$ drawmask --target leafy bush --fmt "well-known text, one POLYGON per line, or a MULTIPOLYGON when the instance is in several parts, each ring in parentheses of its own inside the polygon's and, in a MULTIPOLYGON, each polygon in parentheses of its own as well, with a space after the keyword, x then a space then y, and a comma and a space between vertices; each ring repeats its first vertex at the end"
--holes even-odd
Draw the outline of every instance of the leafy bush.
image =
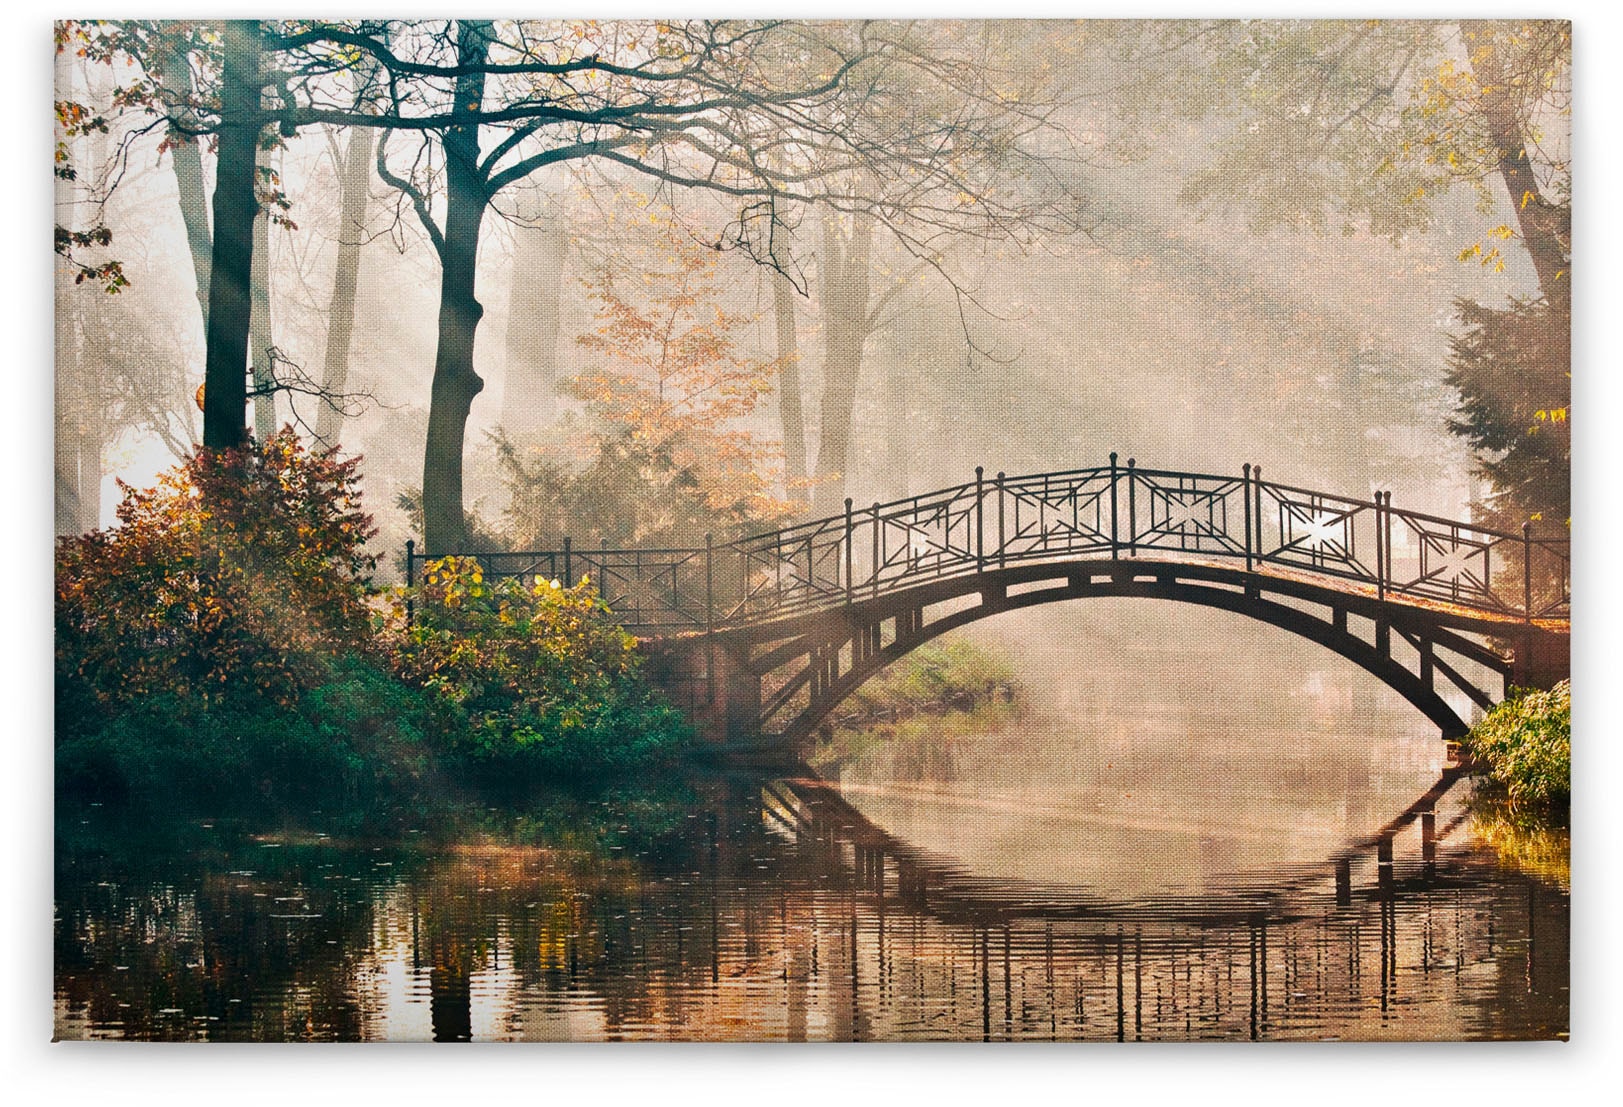
POLYGON ((657 701, 640 678, 634 640, 616 625, 589 586, 486 584, 475 561, 450 559, 429 565, 415 626, 387 618, 369 581, 376 560, 364 551, 371 520, 361 510, 353 463, 310 452, 288 430, 259 449, 198 454, 145 492, 126 488, 118 527, 60 541, 57 551, 56 608, 57 775, 59 794, 101 800, 131 799, 186 808, 288 809, 352 805, 387 796, 405 799, 444 769, 466 764, 573 778, 627 770, 676 748, 687 731, 677 712, 657 701))
POLYGON ((1510 698, 1496 707, 1471 731, 1464 744, 1472 756, 1488 764, 1490 777, 1504 786, 1512 803, 1558 803, 1570 798, 1571 718, 1570 682, 1564 680, 1547 692, 1515 690, 1510 698))
POLYGON ((193 701, 165 693, 131 705, 95 726, 61 728, 56 749, 58 795, 101 801, 129 801, 176 810, 277 809, 343 806, 407 791, 427 770, 423 740, 424 697, 373 664, 352 656, 338 663, 329 679, 290 705, 242 702, 205 708, 193 701))
POLYGON ((200 452, 143 491, 125 486, 116 527, 58 541, 56 563, 56 681, 58 786, 62 794, 193 807, 327 803, 357 796, 420 758, 420 697, 365 657, 371 646, 370 519, 361 509, 354 463, 311 452, 287 429, 260 447, 200 452))
POLYGON ((641 659, 633 638, 615 623, 588 580, 567 589, 537 576, 529 586, 511 577, 487 582, 477 559, 449 557, 428 563, 417 599, 417 615, 412 626, 397 625, 392 651, 396 673, 409 684, 428 692, 430 739, 473 760, 505 769, 533 770, 545 775, 588 776, 628 768, 676 749, 688 733, 678 712, 656 699, 639 676, 641 659))
POLYGON ((857 716, 890 711, 907 712, 932 707, 967 707, 987 697, 1011 695, 1016 677, 1008 660, 994 651, 958 637, 946 637, 923 644, 876 675, 850 697, 848 703, 857 716))
POLYGON ((289 429, 259 448, 199 452, 146 491, 125 486, 118 527, 59 540, 56 556, 56 664, 59 722, 71 729, 161 696, 204 707, 230 700, 294 705, 302 694, 328 677, 335 658, 364 646, 370 634, 369 577, 375 560, 363 550, 372 522, 360 507, 355 465, 306 450, 289 429))

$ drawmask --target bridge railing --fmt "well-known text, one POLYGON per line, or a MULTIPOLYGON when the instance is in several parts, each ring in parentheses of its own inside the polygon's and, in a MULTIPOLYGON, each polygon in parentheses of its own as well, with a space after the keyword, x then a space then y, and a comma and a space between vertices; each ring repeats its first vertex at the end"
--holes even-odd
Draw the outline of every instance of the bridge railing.
POLYGON ((715 548, 724 570, 724 579, 717 606, 722 622, 735 622, 844 602, 847 597, 847 529, 845 517, 830 517, 799 524, 715 548))
POLYGON ((1533 618, 1570 618, 1570 542, 1564 539, 1532 538, 1530 526, 1520 534, 1508 534, 1427 514, 1392 508, 1389 492, 1384 498, 1383 517, 1386 534, 1387 592, 1533 618))
MULTIPOLYGON (((1000 472, 990 486, 991 502, 983 503, 982 518, 987 533, 982 562, 992 561, 1001 566, 1010 562, 1111 552, 1115 548, 1117 531, 1112 512, 1112 494, 1117 486, 1112 467, 1094 468, 1011 478, 1000 472)), ((984 502, 987 490, 984 478, 981 483, 984 502)))
MULTIPOLYGON (((1261 468, 1245 465, 1240 476, 1142 468, 1113 454, 1108 466, 1017 476, 976 474, 974 482, 859 509, 848 500, 844 513, 715 546, 581 550, 566 539, 562 551, 476 554, 491 576, 540 574, 571 585, 588 574, 625 625, 645 631, 676 632, 750 623, 874 598, 894 589, 1025 562, 1097 556, 1118 559, 1145 556, 1243 561, 1247 570, 1267 572, 1270 567, 1340 579, 1388 596, 1442 602, 1525 619, 1570 617, 1570 543, 1564 538, 1511 534, 1392 506, 1389 492, 1366 501, 1263 480, 1261 468)), ((425 558, 408 542, 408 584, 425 558)))

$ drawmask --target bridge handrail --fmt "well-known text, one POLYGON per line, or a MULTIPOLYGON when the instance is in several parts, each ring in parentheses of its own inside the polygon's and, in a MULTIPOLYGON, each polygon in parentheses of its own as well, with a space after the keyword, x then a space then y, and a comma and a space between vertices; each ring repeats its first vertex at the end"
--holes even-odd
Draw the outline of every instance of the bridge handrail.
MULTIPOLYGON (((1501 531, 1475 523, 1433 515, 1412 509, 1394 506, 1387 500, 1380 510, 1420 521, 1470 530, 1479 535, 1516 542, 1524 541, 1520 532, 1501 531)), ((1330 493, 1258 478, 1254 482, 1280 491, 1327 500, 1332 500, 1360 507, 1376 507, 1376 503, 1334 493, 1330 493)), ((1536 544, 1555 545, 1570 545, 1570 538, 1533 535, 1531 540, 1536 544)), ((1212 477, 1207 479, 1238 479, 1232 478, 1212 477)))
MULTIPOLYGON (((1365 500, 1264 479, 1261 468, 1246 465, 1238 475, 1140 467, 1113 454, 1109 465, 989 478, 979 466, 974 481, 861 507, 847 499, 845 511, 705 546, 576 547, 566 538, 562 549, 461 554, 489 559, 486 572, 505 575, 493 562, 523 561, 515 576, 547 568, 572 586, 584 570, 598 569, 605 599, 621 605, 629 625, 653 629, 710 629, 878 596, 881 590, 982 572, 989 566, 1107 552, 1113 561, 1151 551, 1157 554, 1244 559, 1248 571, 1275 564, 1373 586, 1380 598, 1396 595, 1443 601, 1495 614, 1563 618, 1570 612, 1570 537, 1505 531, 1395 506, 1389 491, 1365 500), (1505 581, 1520 560, 1520 589, 1505 581), (1279 507, 1271 521, 1264 514, 1265 497, 1279 507), (1534 559, 1541 560, 1539 590, 1533 588, 1534 559), (1394 521, 1404 524, 1394 549, 1394 521)), ((415 567, 431 560, 407 542, 407 585, 415 584, 415 567)))

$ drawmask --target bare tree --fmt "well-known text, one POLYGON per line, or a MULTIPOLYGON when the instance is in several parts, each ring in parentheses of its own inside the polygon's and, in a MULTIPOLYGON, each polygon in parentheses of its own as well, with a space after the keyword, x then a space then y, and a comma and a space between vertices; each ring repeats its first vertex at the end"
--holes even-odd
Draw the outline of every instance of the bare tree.
POLYGON ((634 170, 665 190, 697 190, 732 201, 738 217, 712 233, 718 247, 740 247, 762 262, 783 264, 771 246, 783 204, 821 204, 843 217, 880 221, 901 249, 940 270, 944 240, 959 233, 1016 238, 1068 222, 1073 213, 1062 190, 1038 181, 1057 152, 1034 141, 1049 130, 1054 106, 1005 81, 1013 67, 985 67, 983 50, 948 48, 948 32, 906 24, 809 24, 778 21, 578 24, 430 21, 269 24, 233 20, 222 33, 217 87, 198 89, 199 103, 217 94, 218 109, 192 129, 214 131, 218 153, 206 360, 205 447, 227 447, 243 441, 255 149, 268 125, 286 134, 321 123, 421 136, 402 166, 387 138, 378 144, 378 171, 408 199, 441 259, 439 335, 424 461, 425 547, 431 552, 456 548, 463 528, 462 452, 468 412, 484 383, 473 362, 473 340, 482 312, 474 282, 480 228, 501 191, 548 166, 590 159, 634 170), (361 66, 378 67, 381 110, 358 111, 345 76, 361 66))

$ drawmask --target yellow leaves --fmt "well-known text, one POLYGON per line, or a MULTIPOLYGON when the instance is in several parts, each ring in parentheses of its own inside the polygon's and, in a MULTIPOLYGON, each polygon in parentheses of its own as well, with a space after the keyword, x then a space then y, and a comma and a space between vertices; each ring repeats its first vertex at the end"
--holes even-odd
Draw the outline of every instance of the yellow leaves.
POLYGON ((1480 265, 1484 267, 1491 267, 1495 273, 1502 273, 1505 269, 1504 257, 1498 247, 1490 247, 1485 251, 1481 243, 1476 243, 1461 251, 1457 260, 1463 263, 1474 257, 1480 259, 1480 265))

